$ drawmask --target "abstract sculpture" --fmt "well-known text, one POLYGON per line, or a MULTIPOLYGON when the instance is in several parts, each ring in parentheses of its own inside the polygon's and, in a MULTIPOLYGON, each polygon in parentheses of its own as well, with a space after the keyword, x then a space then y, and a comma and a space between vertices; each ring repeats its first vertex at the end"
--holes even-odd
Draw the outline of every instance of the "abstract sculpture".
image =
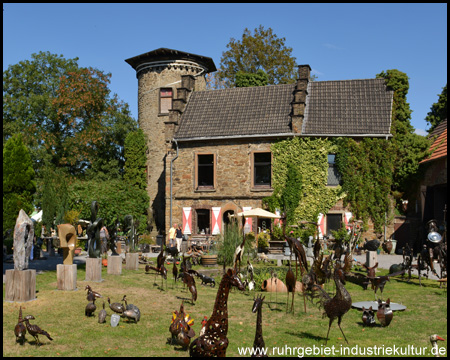
POLYGON ((244 287, 236 272, 236 263, 234 270, 229 269, 223 276, 222 280, 219 285, 214 307, 212 314, 205 326, 205 330, 204 334, 193 341, 190 346, 190 357, 208 357, 213 356, 222 357, 226 357, 226 351, 229 342, 227 337, 228 325, 228 314, 227 307, 229 291, 233 285, 243 292, 244 287))
POLYGON ((88 236, 89 241, 88 250, 88 254, 90 258, 99 258, 101 252, 100 231, 103 226, 103 219, 101 218, 97 219, 97 215, 99 207, 98 203, 94 200, 91 204, 91 222, 88 227, 86 232, 88 236))
POLYGON ((24 270, 28 269, 29 260, 31 252, 34 236, 34 228, 32 220, 28 217, 24 210, 20 209, 14 230, 14 251, 13 255, 14 263, 14 270, 24 270))
POLYGON ((61 224, 57 225, 60 242, 60 246, 63 250, 63 265, 73 265, 73 260, 77 239, 76 230, 74 226, 70 224, 61 224))

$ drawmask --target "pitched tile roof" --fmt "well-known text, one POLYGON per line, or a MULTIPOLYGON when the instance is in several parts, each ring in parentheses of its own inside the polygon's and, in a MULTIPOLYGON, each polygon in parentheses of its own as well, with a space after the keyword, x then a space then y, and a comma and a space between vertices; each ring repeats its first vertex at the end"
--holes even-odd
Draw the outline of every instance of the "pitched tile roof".
POLYGON ((393 91, 387 90, 384 79, 366 79, 362 80, 327 81, 319 82, 309 82, 307 103, 302 134, 360 135, 364 134, 377 135, 390 135, 391 114, 393 91))
POLYGON ((442 158, 447 156, 447 120, 445 120, 434 129, 429 135, 429 137, 435 137, 434 143, 429 147, 433 152, 430 157, 421 161, 423 163, 442 158))
POLYGON ((277 85, 257 87, 238 88, 193 92, 182 116, 180 126, 176 135, 176 139, 221 137, 230 136, 260 135, 284 133, 291 133, 290 123, 291 103, 293 99, 293 92, 295 85, 277 85))
MULTIPOLYGON (((193 92, 181 118, 179 129, 175 136, 177 140, 224 137, 288 134, 292 135, 291 120, 292 103, 295 84, 258 87, 238 88, 193 92)), ((346 135, 365 135, 386 136, 390 134, 392 98, 393 92, 386 89, 383 79, 311 82, 308 86, 308 96, 302 134, 331 136, 346 135)))

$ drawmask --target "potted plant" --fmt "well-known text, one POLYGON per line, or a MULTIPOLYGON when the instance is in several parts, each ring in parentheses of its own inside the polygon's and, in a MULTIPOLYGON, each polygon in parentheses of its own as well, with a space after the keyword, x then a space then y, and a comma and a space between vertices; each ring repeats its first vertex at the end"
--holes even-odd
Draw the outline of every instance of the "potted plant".
POLYGON ((270 236, 268 233, 262 232, 257 236, 258 252, 262 252, 267 253, 269 249, 269 242, 270 236))

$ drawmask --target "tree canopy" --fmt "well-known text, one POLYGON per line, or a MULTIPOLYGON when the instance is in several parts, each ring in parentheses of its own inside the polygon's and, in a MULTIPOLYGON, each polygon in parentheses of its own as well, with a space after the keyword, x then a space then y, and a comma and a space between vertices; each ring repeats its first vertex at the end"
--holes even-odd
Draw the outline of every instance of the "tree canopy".
POLYGON ((263 70, 267 75, 269 85, 294 83, 297 77, 296 58, 292 56, 292 48, 285 46, 285 38, 278 38, 271 28, 265 29, 261 24, 259 28, 255 28, 253 33, 246 27, 241 40, 231 38, 227 46, 227 51, 223 52, 220 64, 220 68, 217 73, 218 80, 223 82, 225 87, 235 87, 236 74, 240 71, 245 73, 256 74, 259 69, 263 70))
POLYGON ((242 71, 238 71, 236 74, 235 85, 237 87, 247 87, 260 86, 264 86, 268 84, 268 78, 266 73, 261 69, 260 69, 255 73, 246 73, 242 71))
POLYGON ((427 130, 430 134, 443 120, 447 119, 447 83, 443 89, 441 94, 438 94, 439 98, 438 97, 438 102, 433 104, 425 119, 427 123, 431 125, 430 129, 427 130))

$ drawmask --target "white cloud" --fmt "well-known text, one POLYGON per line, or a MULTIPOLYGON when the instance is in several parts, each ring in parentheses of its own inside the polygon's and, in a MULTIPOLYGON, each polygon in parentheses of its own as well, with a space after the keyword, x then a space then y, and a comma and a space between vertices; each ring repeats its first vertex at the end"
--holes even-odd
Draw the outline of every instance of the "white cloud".
POLYGON ((428 134, 428 132, 426 130, 422 129, 415 129, 415 133, 422 136, 427 136, 428 134))

